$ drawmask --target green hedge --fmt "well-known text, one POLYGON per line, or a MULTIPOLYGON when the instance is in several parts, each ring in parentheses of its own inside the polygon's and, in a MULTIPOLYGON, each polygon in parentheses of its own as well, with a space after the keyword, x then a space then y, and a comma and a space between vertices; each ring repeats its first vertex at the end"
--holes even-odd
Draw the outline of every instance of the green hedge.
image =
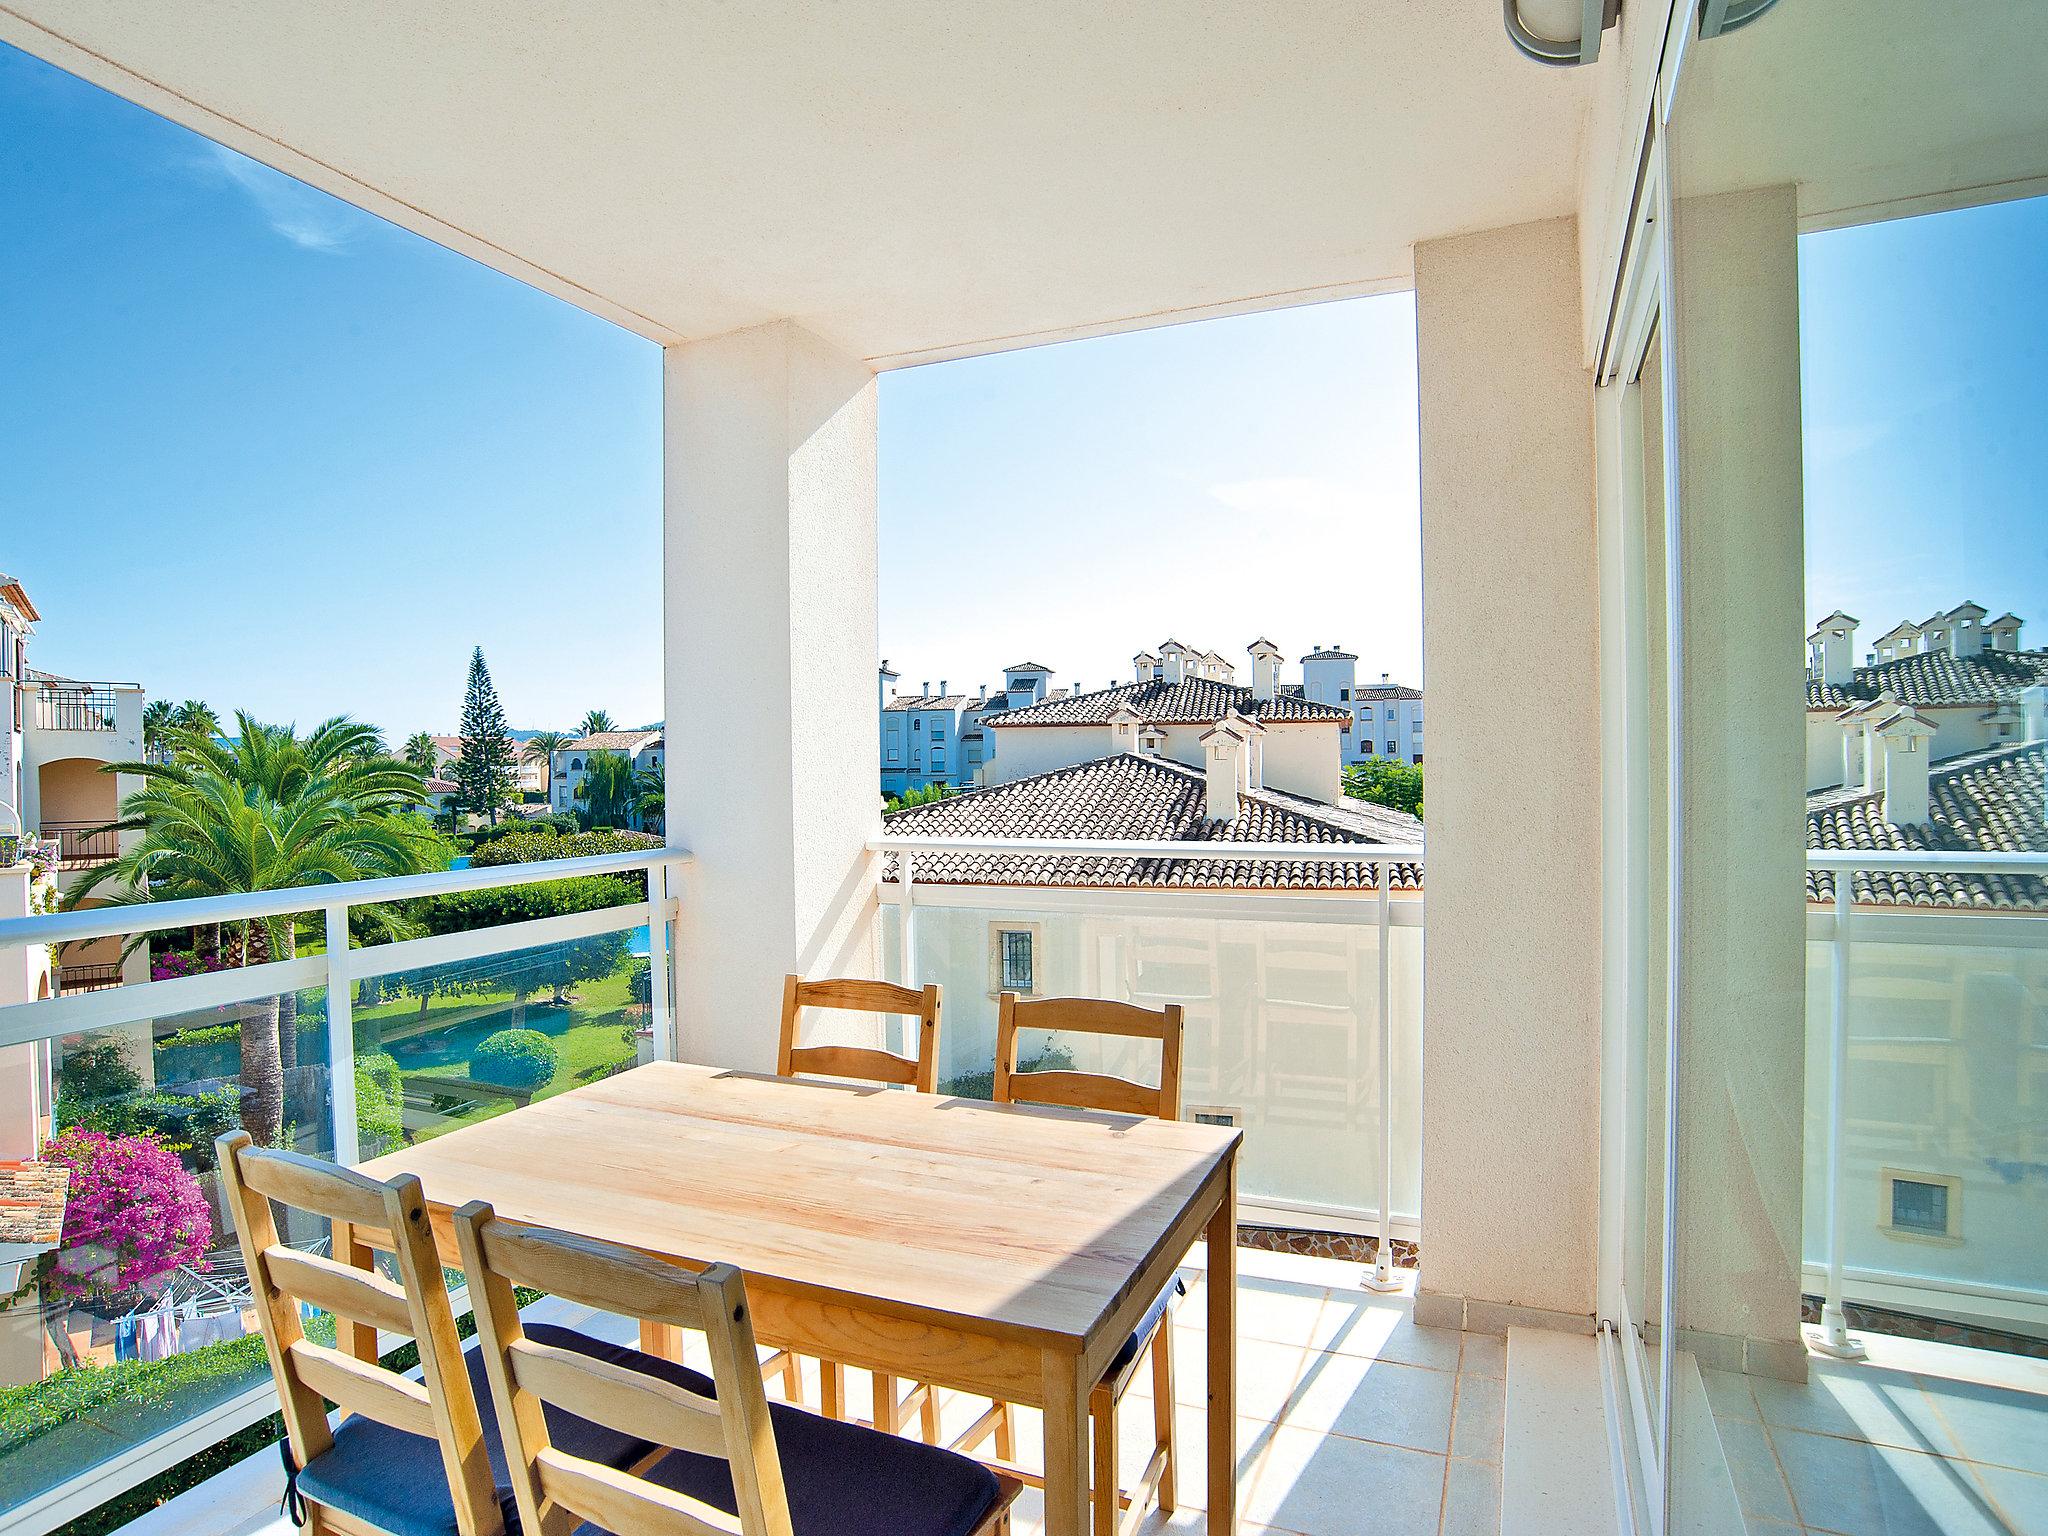
POLYGON ((567 914, 633 904, 645 898, 644 876, 586 876, 529 885, 476 890, 420 899, 412 904, 409 915, 430 935, 454 933, 567 914))
POLYGON ((0 1388, 0 1456, 14 1450, 26 1442, 115 1401, 135 1405, 165 1401, 173 1394, 267 1369, 262 1337, 252 1335, 152 1361, 122 1361, 107 1365, 81 1365, 28 1385, 0 1388))
POLYGON ((664 846, 664 839, 651 834, 611 829, 602 829, 562 836, 549 832, 523 831, 477 846, 471 857, 472 867, 493 866, 592 856, 605 853, 652 850, 664 846))

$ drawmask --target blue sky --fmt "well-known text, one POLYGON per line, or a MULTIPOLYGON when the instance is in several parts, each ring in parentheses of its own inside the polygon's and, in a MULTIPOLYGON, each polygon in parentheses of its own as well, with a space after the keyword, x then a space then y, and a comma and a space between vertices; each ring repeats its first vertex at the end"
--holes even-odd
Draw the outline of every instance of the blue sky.
POLYGON ((1974 599, 1996 616, 2009 608, 2027 622, 2022 645, 2048 646, 2048 302, 2048 198, 2037 198, 1802 236, 1800 254, 1809 623, 1838 607, 1860 619, 1859 652, 1896 623, 1974 599))
POLYGON ((0 44, 0 423, 0 569, 21 578, 43 615, 32 655, 46 671, 143 683, 150 692, 302 723, 345 711, 397 732, 455 729, 471 645, 482 644, 513 724, 563 723, 595 705, 635 723, 660 715, 658 590, 660 357, 658 347, 341 203, 0 44))

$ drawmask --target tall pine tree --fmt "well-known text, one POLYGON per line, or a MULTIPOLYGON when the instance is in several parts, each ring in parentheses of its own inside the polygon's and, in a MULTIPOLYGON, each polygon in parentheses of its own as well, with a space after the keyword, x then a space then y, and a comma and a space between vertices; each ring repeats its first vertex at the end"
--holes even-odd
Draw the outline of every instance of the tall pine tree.
POLYGON ((502 709, 479 645, 471 659, 459 738, 459 755, 450 766, 466 808, 496 823, 500 807, 510 801, 515 783, 515 751, 502 709))

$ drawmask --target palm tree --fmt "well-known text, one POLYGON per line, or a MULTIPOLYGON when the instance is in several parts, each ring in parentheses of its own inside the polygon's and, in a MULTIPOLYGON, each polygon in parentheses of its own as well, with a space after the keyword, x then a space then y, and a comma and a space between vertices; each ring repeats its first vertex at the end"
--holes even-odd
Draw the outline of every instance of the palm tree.
POLYGON ((660 769, 648 768, 635 774, 633 812, 643 829, 650 831, 665 830, 665 779, 660 769))
POLYGON ((586 713, 579 726, 579 734, 586 736, 613 731, 617 728, 611 716, 603 709, 592 709, 586 713))
POLYGON ((177 726, 177 710, 168 700, 156 699, 146 704, 142 719, 144 752, 151 760, 161 760, 166 752, 169 733, 177 726))
MULTIPOLYGON (((115 900, 142 901, 235 894, 419 872, 443 863, 445 848, 424 821, 410 812, 425 800, 419 771, 383 754, 375 728, 336 716, 301 740, 290 727, 266 726, 238 712, 239 738, 231 747, 198 732, 172 732, 169 761, 111 764, 103 771, 135 775, 145 782, 122 801, 119 829, 141 829, 143 836, 117 860, 88 873, 66 899, 74 907, 104 886, 113 886, 115 900)), ((283 1073, 296 1056, 296 996, 267 998, 240 1023, 244 1127, 265 1144, 274 1144, 282 1125, 283 1073)), ((295 952, 293 919, 252 920, 229 944, 230 961, 249 966, 295 952)))
POLYGON ((630 760, 621 752, 600 749, 589 753, 586 759, 586 774, 579 791, 587 801, 586 813, 592 826, 616 827, 631 817, 636 796, 635 776, 630 760))
POLYGON ((215 711, 203 701, 195 699, 187 699, 174 708, 173 717, 176 728, 181 732, 200 735, 209 738, 217 737, 221 731, 221 723, 215 711))
POLYGON ((546 765, 546 790, 548 802, 552 806, 552 762, 554 753, 567 749, 575 738, 566 733, 550 731, 540 731, 531 736, 523 745, 522 756, 526 761, 538 761, 546 765))
POLYGON ((439 766, 439 750, 432 736, 424 731, 415 733, 407 739, 402 754, 404 761, 419 770, 424 779, 435 777, 439 766))

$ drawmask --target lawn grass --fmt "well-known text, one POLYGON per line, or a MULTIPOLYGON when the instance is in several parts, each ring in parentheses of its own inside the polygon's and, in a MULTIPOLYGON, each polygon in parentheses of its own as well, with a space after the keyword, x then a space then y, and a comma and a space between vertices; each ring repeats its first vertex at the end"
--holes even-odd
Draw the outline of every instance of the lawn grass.
MULTIPOLYGON (((635 1047, 622 1033, 642 1020, 629 995, 634 966, 629 965, 610 976, 577 984, 570 990, 572 1024, 561 1032, 546 1031, 557 1053, 554 1077, 532 1096, 544 1099, 608 1075, 635 1060, 635 1047)), ((360 1011, 355 1016, 401 1025, 386 1038, 388 1043, 503 1016, 502 1028, 531 1027, 546 1005, 529 998, 523 1006, 509 991, 430 999, 425 1030, 409 1027, 420 1015, 418 1001, 410 998, 360 1011)), ((420 1141, 506 1112, 516 1105, 509 1099, 484 1098, 414 1129, 413 1140, 420 1141)), ((402 1080, 464 1076, 462 1063, 400 1071, 402 1080)))

